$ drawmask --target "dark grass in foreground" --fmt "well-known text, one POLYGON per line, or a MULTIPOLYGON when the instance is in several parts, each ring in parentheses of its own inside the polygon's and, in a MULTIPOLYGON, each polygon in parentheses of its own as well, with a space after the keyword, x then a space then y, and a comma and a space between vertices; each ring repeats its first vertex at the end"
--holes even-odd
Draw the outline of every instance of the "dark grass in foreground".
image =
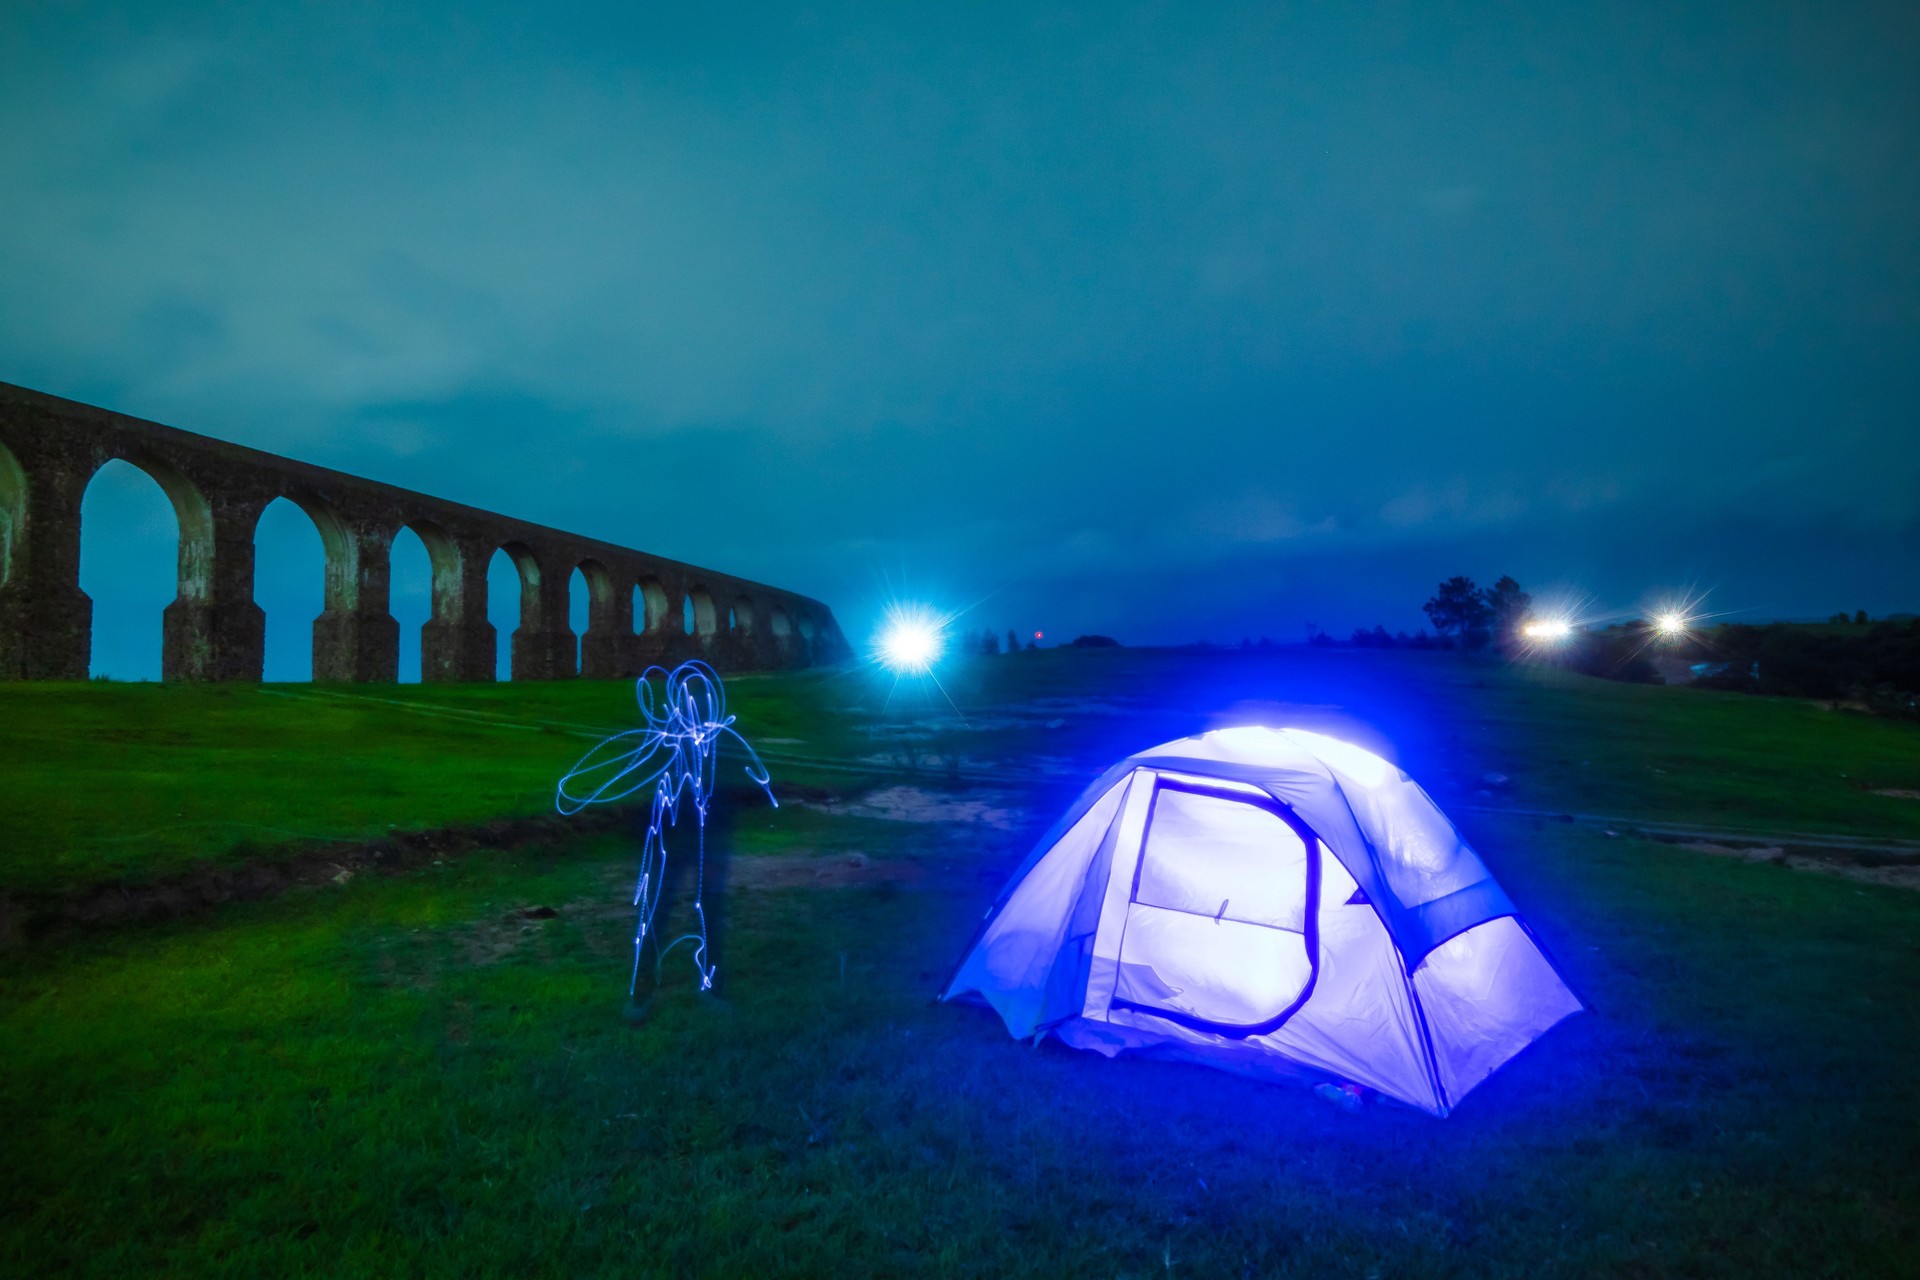
MULTIPOLYGON (((755 864, 791 869, 793 854, 735 857, 719 1000, 694 997, 689 969, 674 961, 644 1023, 621 1020, 629 920, 619 901, 632 850, 610 840, 549 856, 493 857, 8 960, 0 971, 0 1132, 8 1135, 0 1274, 687 1274, 1900 1275, 1920 1257, 1913 1009, 1920 987, 1914 895, 1504 819, 1475 834, 1596 1010, 1557 1029, 1441 1121, 1387 1106, 1345 1116, 1298 1088, 1012 1042, 987 1012, 929 1002, 1012 854, 1004 841, 922 825, 800 816, 823 870, 862 850, 869 868, 813 887, 764 889, 755 864)), ((779 815, 742 814, 742 843, 787 846, 779 815)))

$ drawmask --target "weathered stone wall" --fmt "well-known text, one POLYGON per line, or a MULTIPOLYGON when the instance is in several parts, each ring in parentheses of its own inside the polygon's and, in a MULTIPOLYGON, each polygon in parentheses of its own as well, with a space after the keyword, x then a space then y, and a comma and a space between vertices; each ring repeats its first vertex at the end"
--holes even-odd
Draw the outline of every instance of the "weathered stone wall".
POLYGON ((430 681, 493 680, 497 640, 486 609, 487 568, 496 550, 506 550, 521 575, 521 618, 512 640, 511 670, 514 680, 572 677, 576 637, 567 620, 571 572, 579 567, 590 588, 590 623, 581 643, 581 675, 634 676, 647 665, 700 656, 722 671, 778 669, 842 661, 850 651, 830 610, 820 602, 772 587, 51 396, 0 383, 0 679, 85 679, 89 669, 92 603, 79 586, 81 499, 92 476, 109 460, 123 459, 150 474, 169 496, 180 523, 178 593, 163 615, 163 676, 170 680, 259 680, 263 672, 264 614, 254 601, 254 534, 264 507, 282 496, 300 505, 320 531, 326 554, 325 609, 313 627, 315 681, 392 681, 397 678, 399 625, 389 612, 390 548, 400 528, 415 530, 432 562, 432 614, 422 633, 423 678, 430 681), (682 626, 686 600, 697 622, 691 635, 682 626), (636 587, 644 600, 644 617, 634 617, 636 587))

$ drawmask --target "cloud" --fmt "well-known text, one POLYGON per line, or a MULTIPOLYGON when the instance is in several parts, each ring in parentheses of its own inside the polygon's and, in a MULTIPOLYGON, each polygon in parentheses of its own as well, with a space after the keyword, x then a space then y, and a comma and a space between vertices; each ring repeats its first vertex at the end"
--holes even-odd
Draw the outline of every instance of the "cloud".
POLYGON ((1456 477, 1443 481, 1421 483, 1383 504, 1379 512, 1380 519, 1389 528, 1403 530, 1438 524, 1473 526, 1509 524, 1525 515, 1531 506, 1527 499, 1502 486, 1479 484, 1465 477, 1456 477))
MULTIPOLYGON (((35 5, 0 13, 0 377, 844 598, 849 611, 889 573, 1033 611, 1065 601, 1119 633, 1168 626, 1143 578, 1195 585, 1178 630, 1237 625, 1223 582, 1256 580, 1262 609, 1401 596, 1479 546, 1547 547, 1538 572, 1611 574, 1591 589, 1616 594, 1714 521, 1763 514, 1745 542, 1712 542, 1730 576, 1797 562, 1781 542, 1849 549, 1910 526, 1920 505, 1912 406, 1920 401, 1920 261, 1906 228, 1920 195, 1920 143, 1899 129, 1914 38, 1862 19, 1754 34, 1751 63, 1724 65, 1719 19, 1654 24, 1685 76, 1639 57, 1648 29, 1558 18, 1522 28, 1467 11, 1423 20, 1389 48, 1343 9, 1282 16, 1267 6, 1056 13, 890 9, 742 23, 701 11, 588 6, 550 15, 483 3, 436 9, 153 9, 114 25, 35 5), (1647 567, 1596 553, 1628 518, 1648 525, 1647 567), (1846 76, 1805 66, 1796 51, 1813 37, 1848 51, 1846 76)), ((1777 592, 1789 603, 1822 595, 1825 575, 1809 571, 1777 592)))

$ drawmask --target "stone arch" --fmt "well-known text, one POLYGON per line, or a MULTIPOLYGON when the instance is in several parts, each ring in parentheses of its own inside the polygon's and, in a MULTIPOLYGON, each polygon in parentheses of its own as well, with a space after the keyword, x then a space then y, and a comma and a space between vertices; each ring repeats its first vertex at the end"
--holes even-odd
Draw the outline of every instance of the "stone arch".
POLYGON ((810 612, 805 610, 798 610, 796 627, 799 637, 799 647, 805 661, 811 662, 815 659, 816 647, 817 629, 810 612))
MULTIPOLYGON (((405 527, 431 548, 424 561, 407 538, 402 567, 412 566, 410 629, 426 613, 439 660, 429 675, 422 635, 422 676, 431 679, 485 679, 498 653, 496 630, 515 634, 513 677, 545 679, 565 672, 566 565, 589 549, 615 569, 614 634, 606 638, 619 669, 699 653, 730 672, 775 663, 770 611, 777 600, 792 622, 799 609, 810 608, 824 649, 842 651, 845 641, 824 607, 732 577, 321 468, 11 386, 0 388, 0 679, 84 679, 94 610, 78 579, 81 525, 109 533, 98 513, 84 523, 79 508, 95 470, 121 460, 159 486, 160 499, 147 490, 149 599, 173 598, 163 611, 163 679, 258 680, 265 616, 254 599, 257 564, 274 565, 271 535, 256 556, 254 535, 265 507, 285 496, 316 530, 325 565, 301 580, 320 583, 322 606, 314 628, 315 670, 331 680, 381 683, 398 675, 400 627, 394 616, 394 537, 405 527), (457 541, 457 557, 420 523, 422 515, 443 524, 457 541), (490 594, 502 612, 498 629, 485 612, 490 594), (635 586, 648 573, 659 575, 657 592, 635 586), (712 603, 687 592, 703 580, 712 603), (753 598, 750 621, 739 601, 741 591, 753 598), (628 615, 638 597, 641 625, 628 615), (449 597, 461 596, 457 619, 449 597)), ((96 539, 101 565, 122 564, 139 549, 111 536, 96 539)), ((290 520, 306 558, 313 561, 312 541, 299 521, 290 520)))
POLYGON ((290 495, 278 495, 266 503, 254 514, 247 538, 253 561, 247 583, 247 599, 262 612, 262 678, 274 681, 304 681, 314 679, 314 629, 317 621, 334 604, 335 584, 343 575, 342 563, 352 558, 336 512, 309 494, 303 502, 290 495))
MULTIPOLYGON (((177 540, 173 568, 173 592, 159 610, 159 678, 206 678, 216 665, 204 628, 193 627, 194 617, 205 614, 213 589, 214 551, 214 517, 211 504, 198 484, 164 458, 136 449, 117 449, 98 457, 81 483, 77 510, 79 571, 85 573, 89 540, 84 505, 103 471, 119 462, 157 487, 173 514, 177 540)), ((81 671, 108 674, 96 660, 99 649, 94 623, 101 620, 76 573, 76 590, 86 603, 85 647, 80 664, 81 671)))
POLYGON ((416 657, 419 680, 448 679, 455 663, 448 651, 448 637, 457 634, 464 620, 465 564, 460 545, 446 529, 430 519, 416 517, 403 520, 387 544, 390 612, 398 627, 400 654, 399 679, 410 682, 416 657), (427 569, 425 618, 420 617, 414 584, 419 581, 403 562, 401 550, 410 533, 424 551, 427 569))
POLYGON ((301 482, 287 488, 282 495, 306 513, 318 532, 326 555, 322 612, 312 627, 312 676, 317 681, 350 682, 392 682, 398 679, 399 625, 391 614, 391 550, 398 524, 384 513, 374 514, 364 504, 340 505, 301 482))
MULTIPOLYGON (((564 625, 564 618, 550 619, 545 600, 544 573, 537 553, 527 543, 510 538, 498 546, 495 554, 505 556, 512 567, 519 590, 518 622, 511 630, 499 633, 501 642, 507 646, 509 679, 516 681, 550 678, 556 675, 549 626, 564 625)), ((561 595, 558 605, 563 608, 565 597, 561 595)))
POLYGON ((718 631, 718 620, 712 595, 704 585, 696 584, 689 588, 685 598, 684 617, 690 624, 687 629, 688 633, 704 640, 713 637, 718 631))
POLYGON ((521 565, 502 546, 490 545, 485 552, 482 611, 488 625, 494 629, 494 644, 488 664, 498 681, 511 680, 511 636, 521 627, 523 600, 528 590, 521 565))
POLYGON ((319 535, 325 556, 323 607, 329 611, 351 611, 359 606, 359 582, 358 549, 344 520, 329 502, 311 491, 289 490, 270 499, 254 516, 255 534, 260 519, 276 500, 285 499, 305 513, 319 535))
POLYGON ((634 616, 636 634, 657 634, 666 628, 668 614, 668 597, 664 585, 657 576, 647 575, 641 578, 634 589, 635 605, 634 616))
POLYGON ((594 660, 604 641, 613 637, 618 629, 615 619, 615 596, 612 573, 597 559, 589 557, 577 562, 569 576, 569 610, 568 629, 572 631, 572 577, 578 575, 586 587, 586 624, 572 639, 572 674, 584 674, 604 664, 594 660))
POLYGON ((13 548, 25 525, 27 497, 27 488, 24 470, 4 443, 0 443, 0 586, 4 586, 12 576, 13 548))
POLYGON ((497 547, 498 552, 506 555, 513 565, 518 577, 521 590, 519 617, 519 627, 527 629, 538 629, 544 621, 540 590, 542 579, 541 569, 536 555, 529 546, 516 540, 510 540, 497 547))
POLYGON ((575 567, 585 580, 589 594, 589 629, 611 628, 614 600, 613 578, 608 568, 597 559, 589 557, 578 562, 575 567))
POLYGON ((165 492, 145 470, 113 460, 90 475, 80 496, 75 581, 85 601, 89 623, 83 673, 94 679, 151 680, 164 678, 164 611, 178 602, 178 518, 165 492))
POLYGON ((742 595, 737 597, 730 611, 729 629, 742 637, 753 637, 756 633, 756 616, 753 602, 750 597, 742 595))
POLYGON ((400 526, 414 533, 427 549, 432 575, 430 621, 451 624, 458 622, 462 614, 464 580, 462 556, 459 545, 447 531, 433 521, 415 518, 407 521, 400 526))
POLYGON ((177 599, 194 603, 204 602, 210 594, 214 544, 213 515, 210 502, 197 484, 182 472, 162 459, 140 452, 128 451, 102 460, 89 475, 82 492, 93 483, 104 466, 113 461, 121 461, 136 468, 158 484, 172 505, 178 523, 179 537, 177 599))
POLYGON ((795 658, 794 631, 791 618, 785 608, 775 603, 768 609, 767 626, 773 648, 774 662, 783 665, 792 665, 795 658))

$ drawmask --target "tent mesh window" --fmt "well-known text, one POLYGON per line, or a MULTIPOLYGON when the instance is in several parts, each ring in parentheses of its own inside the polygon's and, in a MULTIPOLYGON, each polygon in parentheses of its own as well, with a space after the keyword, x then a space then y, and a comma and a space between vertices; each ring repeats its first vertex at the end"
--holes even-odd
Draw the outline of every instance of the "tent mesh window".
POLYGON ((1308 906, 1318 899, 1319 842, 1273 802, 1161 779, 1156 788, 1121 939, 1113 1004, 1230 1036, 1263 1035, 1275 1029, 1304 1002, 1318 970, 1316 915, 1308 906))

